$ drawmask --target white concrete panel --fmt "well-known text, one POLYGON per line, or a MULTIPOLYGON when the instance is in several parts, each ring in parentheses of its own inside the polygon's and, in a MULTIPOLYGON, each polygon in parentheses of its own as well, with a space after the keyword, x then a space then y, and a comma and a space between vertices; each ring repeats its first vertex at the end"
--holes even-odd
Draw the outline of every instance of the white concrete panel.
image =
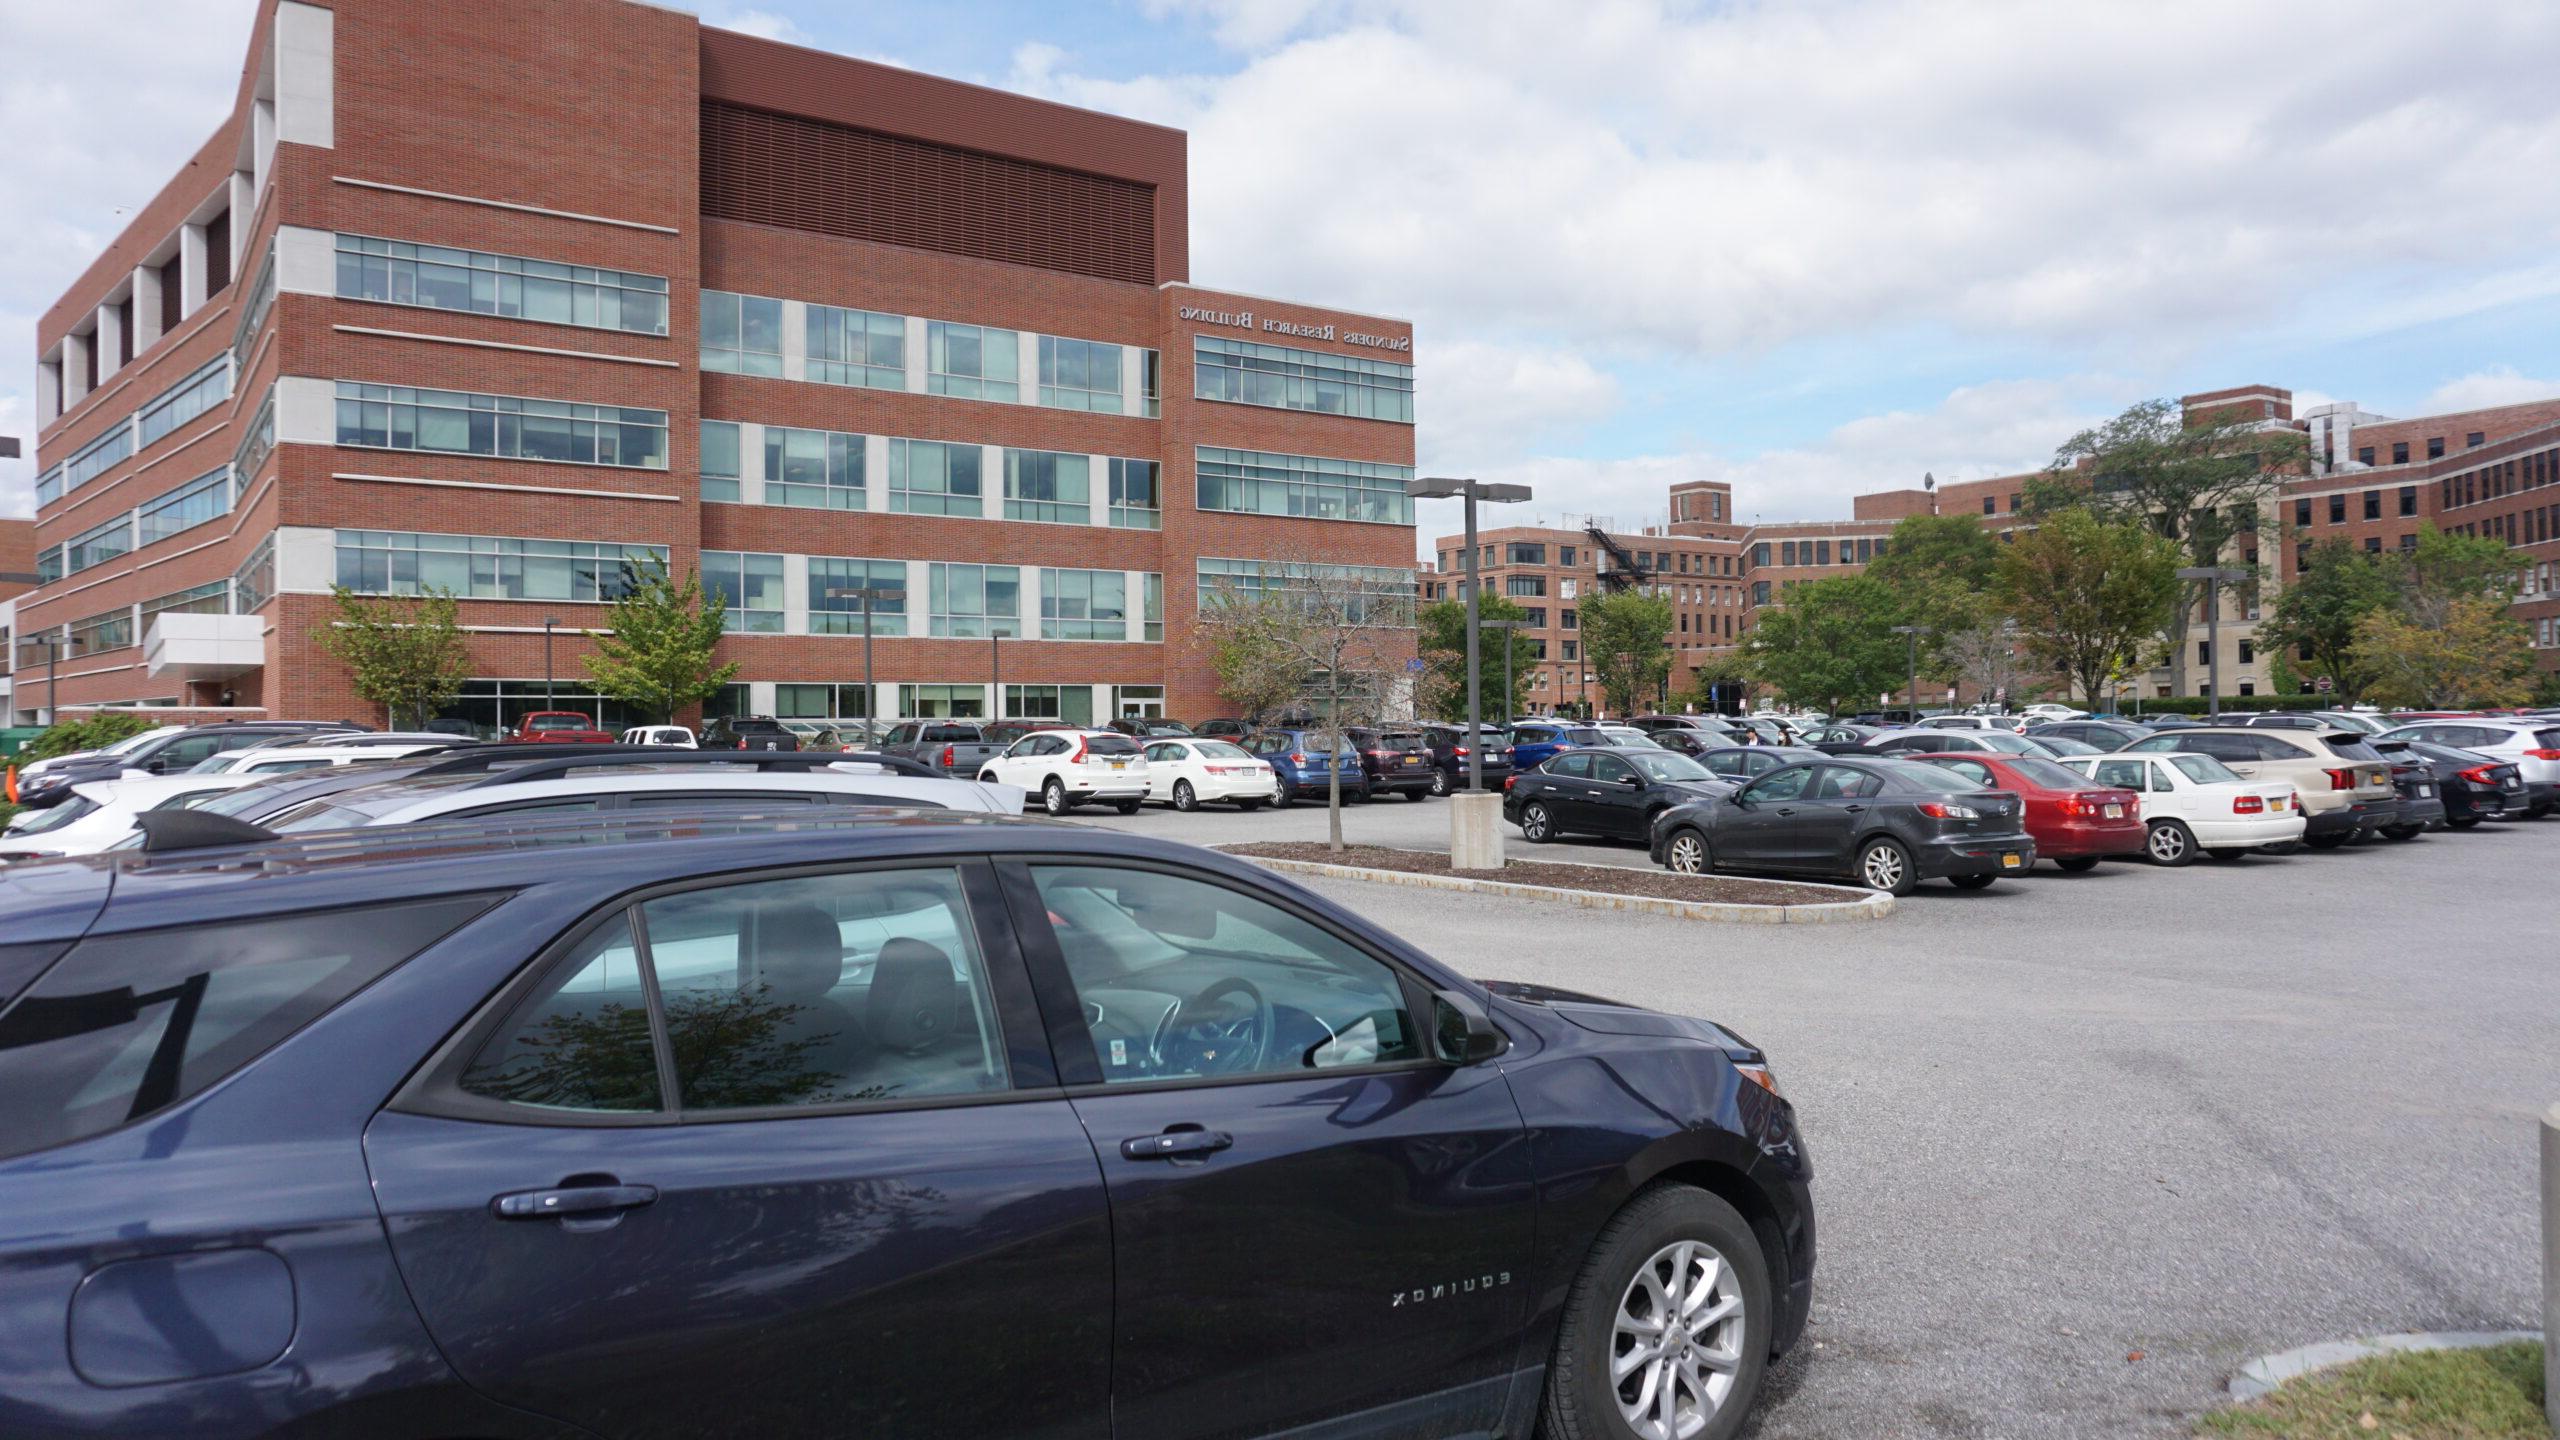
POLYGON ((94 312, 96 328, 95 342, 98 355, 97 370, 102 382, 132 358, 122 352, 123 339, 115 305, 101 304, 94 312))
POLYGON ((1120 385, 1124 414, 1145 417, 1144 376, 1145 347, 1123 346, 1121 352, 1121 380, 1120 385))
POLYGON ((334 147, 334 15, 332 10, 291 0, 278 4, 274 26, 276 137, 287 142, 322 147, 334 147))
POLYGON ((776 704, 776 682, 764 681, 751 681, 746 683, 749 690, 748 714, 771 716, 774 712, 776 704))
POLYGON ((66 406, 76 404, 88 394, 87 373, 91 342, 87 335, 74 334, 64 337, 62 371, 64 377, 63 394, 66 406))
POLYGON ((276 433, 277 443, 334 445, 336 432, 334 381, 306 377, 284 376, 275 381, 276 433))
POLYGON ((161 320, 164 299, 161 273, 155 265, 146 264, 136 267, 132 273, 130 302, 133 307, 135 345, 137 354, 147 350, 163 335, 161 320))
POLYGON ((906 389, 909 393, 923 393, 927 392, 928 322, 924 317, 908 316, 904 318, 905 335, 906 389))
POLYGON ((1038 335, 1033 332, 1019 332, 1017 361, 1020 404, 1036 404, 1038 400, 1038 335))
POLYGON ((181 279, 181 317, 191 316, 203 307, 207 294, 208 265, 207 236, 204 226, 188 222, 182 226, 180 232, 181 279))
POLYGON ((60 416, 63 367, 59 361, 39 362, 37 384, 37 423, 39 427, 49 424, 60 416))
POLYGON ((782 308, 783 379, 804 382, 807 378, 807 337, 808 307, 804 301, 784 300, 782 308))
POLYGON ((251 118, 252 188, 262 194, 273 173, 273 157, 276 141, 276 106, 274 101, 266 99, 253 100, 251 118))
POLYGON ((275 531, 276 584, 278 593, 327 593, 333 588, 336 577, 335 532, 326 528, 288 526, 275 531))
POLYGON ((242 261, 249 238, 248 234, 256 203, 256 194, 251 176, 246 172, 234 171, 230 177, 229 196, 230 217, 229 236, 230 256, 229 273, 235 282, 249 278, 242 275, 242 261))
POLYGON ((871 513, 886 513, 888 509, 889 436, 874 434, 865 436, 865 482, 864 509, 871 513))
POLYGON ((786 635, 805 635, 810 634, 808 570, 806 557, 796 554, 785 554, 783 558, 783 604, 786 635))
POLYGON ((753 422, 739 422, 739 481, 741 503, 764 504, 764 425, 753 422))
POLYGON ((1108 528, 1110 496, 1110 457, 1102 455, 1088 456, 1089 470, 1089 510, 1088 523, 1099 528, 1108 528))
MULTIPOLYGON (((1133 642, 1142 642, 1144 638, 1145 585, 1148 572, 1123 572, 1126 599, 1125 638, 1133 642)), ((1097 714, 1105 713, 1097 709, 1097 714)))
POLYGON ((283 226, 278 229, 276 245, 277 288, 280 293, 329 296, 335 293, 335 236, 332 232, 296 226, 283 226))

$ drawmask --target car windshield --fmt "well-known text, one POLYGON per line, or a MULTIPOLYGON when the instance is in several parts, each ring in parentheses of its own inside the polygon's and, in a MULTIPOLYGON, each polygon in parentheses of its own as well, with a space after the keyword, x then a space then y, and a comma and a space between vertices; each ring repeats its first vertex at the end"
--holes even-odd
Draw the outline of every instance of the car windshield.
POLYGON ((2358 761, 2378 761, 2382 758, 2361 735, 2339 732, 2321 736, 2327 748, 2339 758, 2358 761))
POLYGON ((1255 758, 1246 751, 1234 744, 1218 740, 1205 740, 1193 743, 1193 750, 1201 758, 1223 760, 1249 760, 1255 758))
POLYGON ((180 731, 187 727, 158 727, 123 739, 101 748, 98 753, 118 755, 127 754, 150 742, 180 731))
POLYGON ((2202 783, 2237 781, 2243 778, 2219 760, 2209 756, 2181 752, 2167 757, 2168 763, 2192 780, 2202 783))
POLYGON ((2071 790, 2085 787, 2088 782, 2086 777, 2053 761, 2029 756, 2022 756, 2008 762, 2009 769, 2022 779, 2041 788, 2071 790))
POLYGON ((33 818, 15 827, 9 834, 20 836, 43 833, 61 828, 100 809, 98 803, 75 793, 49 809, 36 812, 33 818))
POLYGON ((1562 732, 1562 738, 1573 744, 1586 746, 1599 745, 1603 746, 1613 743, 1603 732, 1595 728, 1575 728, 1562 732))
POLYGON ((2032 737, 2039 744, 2059 756, 2074 756, 2101 753, 2100 747, 2059 735, 2040 735, 2032 737))
POLYGON ((1622 758, 1643 774, 1648 780, 1656 782, 1682 782, 1718 779, 1701 764, 1685 755, 1670 751, 1636 749, 1622 758))
POLYGON ((1975 740, 1984 748, 2005 753, 2028 756, 2047 756, 2051 754, 2039 742, 1999 729, 1987 729, 1968 732, 1968 738, 1975 740))
POLYGON ((535 716, 527 720, 524 728, 529 731, 580 730, 592 729, 593 725, 586 716, 535 716))
POLYGON ((1939 791, 1967 791, 1991 788, 1933 762, 1896 759, 1863 760, 1865 765, 1899 777, 1924 790, 1939 791))
POLYGON ((1085 736, 1084 745, 1088 754, 1101 755, 1132 755, 1140 753, 1141 748, 1134 739, 1112 732, 1101 732, 1085 736))

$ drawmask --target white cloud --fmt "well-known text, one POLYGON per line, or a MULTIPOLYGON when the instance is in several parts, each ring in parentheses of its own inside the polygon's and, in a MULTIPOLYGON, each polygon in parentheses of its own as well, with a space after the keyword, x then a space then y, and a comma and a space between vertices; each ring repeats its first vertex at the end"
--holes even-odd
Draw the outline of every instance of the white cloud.
POLYGON ((2458 377, 2436 387, 2425 399, 2423 413, 2444 413, 2560 398, 2560 380, 2530 378, 2519 373, 2514 367, 2501 365, 2458 377))
POLYGON ((1418 447, 1421 453, 1478 456, 1509 452, 1545 440, 1575 435, 1607 418, 1620 405, 1618 381, 1572 351, 1455 339, 1432 347, 1432 363, 1421 371, 1417 381, 1418 447))
POLYGON ((737 9, 714 5, 699 12, 705 25, 771 40, 798 45, 813 44, 811 37, 791 18, 762 9, 752 8, 737 9))

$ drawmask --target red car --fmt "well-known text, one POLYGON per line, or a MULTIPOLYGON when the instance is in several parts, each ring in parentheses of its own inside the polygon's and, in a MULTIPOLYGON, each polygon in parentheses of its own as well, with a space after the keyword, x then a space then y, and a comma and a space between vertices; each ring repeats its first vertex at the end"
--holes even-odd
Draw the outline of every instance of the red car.
POLYGON ((2081 775, 2041 757, 1995 753, 1967 752, 1908 756, 1942 766, 1987 787, 2012 791, 2023 799, 2025 829, 2034 841, 2036 859, 2053 859, 2064 871, 2085 872, 2107 857, 2138 858, 2144 853, 2146 834, 2138 796, 2130 790, 2098 785, 2081 775))
POLYGON ((563 711, 542 711, 527 714, 520 723, 517 733, 522 741, 533 742, 607 744, 614 743, 616 736, 597 727, 593 718, 581 712, 563 711))

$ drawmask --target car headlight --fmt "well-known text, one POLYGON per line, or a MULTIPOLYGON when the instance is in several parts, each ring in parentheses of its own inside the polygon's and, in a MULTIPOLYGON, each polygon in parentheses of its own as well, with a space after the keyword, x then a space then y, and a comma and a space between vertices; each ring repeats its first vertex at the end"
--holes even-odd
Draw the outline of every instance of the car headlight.
POLYGON ((1735 1070, 1746 1079, 1758 1085, 1772 1095, 1784 1098, 1772 1071, 1765 1062, 1749 1063, 1736 1061, 1734 1065, 1735 1070))

